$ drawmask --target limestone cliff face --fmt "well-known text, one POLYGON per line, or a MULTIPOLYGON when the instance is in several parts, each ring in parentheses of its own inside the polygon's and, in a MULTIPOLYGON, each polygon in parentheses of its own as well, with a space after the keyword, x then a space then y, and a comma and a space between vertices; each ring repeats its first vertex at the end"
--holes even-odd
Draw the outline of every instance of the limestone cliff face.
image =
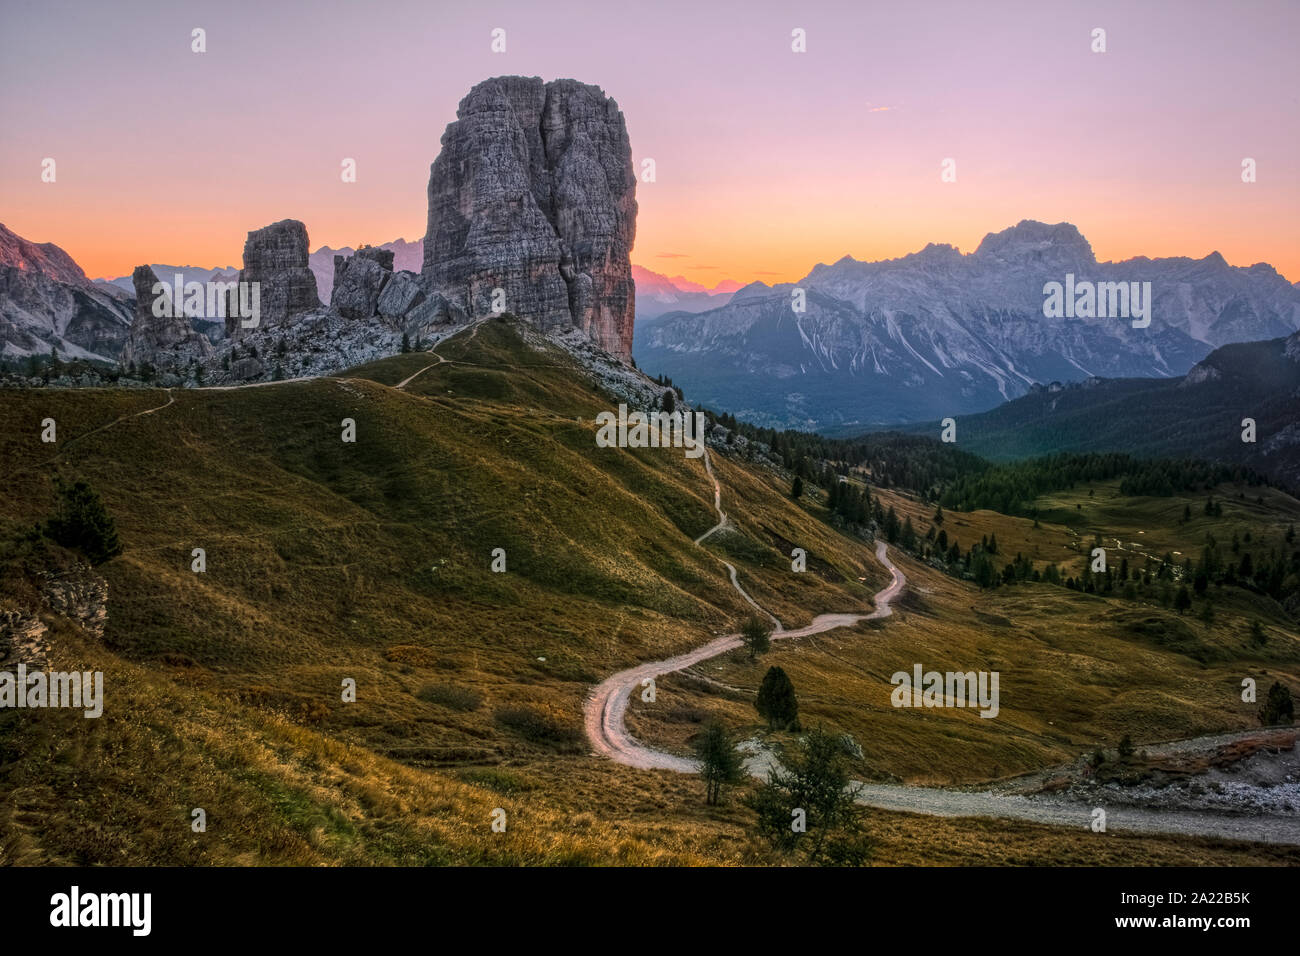
POLYGON ((625 121, 615 102, 597 87, 566 79, 545 83, 538 77, 498 77, 476 85, 459 105, 456 121, 448 125, 428 183, 429 213, 422 275, 429 288, 474 317, 492 314, 494 289, 504 291, 504 308, 547 332, 575 325, 609 353, 630 357, 634 314, 634 287, 629 256, 635 233, 635 179, 625 121))
POLYGON ((193 328, 181 312, 181 303, 172 303, 166 293, 161 294, 169 300, 159 309, 164 315, 154 315, 155 301, 161 297, 153 292, 158 277, 149 265, 141 265, 134 270, 132 277, 136 300, 133 322, 120 359, 124 365, 134 362, 147 362, 160 368, 185 366, 192 360, 203 361, 213 352, 208 341, 193 328))
MULTIPOLYGON (((300 221, 287 219, 248 233, 244 249, 244 265, 239 275, 239 282, 258 282, 260 299, 260 328, 284 325, 296 316, 321 307, 315 277, 308 265, 308 237, 305 225, 300 221)), ((244 332, 239 319, 232 316, 228 309, 226 321, 227 335, 239 338, 244 332)))

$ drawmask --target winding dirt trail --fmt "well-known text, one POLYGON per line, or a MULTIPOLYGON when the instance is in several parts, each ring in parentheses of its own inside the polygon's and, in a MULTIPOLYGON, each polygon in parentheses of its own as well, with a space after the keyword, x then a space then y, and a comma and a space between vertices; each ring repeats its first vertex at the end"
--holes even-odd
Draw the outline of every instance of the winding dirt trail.
POLYGON ((442 364, 449 362, 436 352, 431 352, 438 360, 438 361, 424 367, 400 382, 394 388, 400 390, 406 387, 409 383, 422 374, 430 369, 442 364))
MULTIPOLYGON (((652 749, 628 733, 625 720, 631 697, 648 680, 680 671, 743 646, 739 633, 719 637, 698 648, 664 660, 645 663, 616 673, 592 689, 584 705, 584 728, 595 752, 622 764, 643 769, 698 773, 698 761, 652 749)), ((1094 805, 1052 796, 1029 797, 993 791, 971 791, 854 781, 855 800, 863 805, 881 809, 937 816, 1000 818, 1088 830, 1093 821, 1094 805)), ((1157 810, 1105 805, 1107 830, 1216 837, 1227 839, 1300 846, 1300 816, 1221 814, 1197 811, 1157 810)), ((891 573, 891 583, 875 595, 875 610, 868 614, 823 614, 803 629, 785 630, 777 618, 758 605, 738 583, 734 566, 724 561, 735 589, 752 606, 775 622, 774 640, 807 636, 891 615, 891 603, 906 587, 906 578, 888 557, 886 543, 877 541, 876 557, 891 573)), ((714 487, 714 506, 720 521, 694 541, 697 546, 729 523, 721 504, 721 490, 705 447, 705 468, 714 487)), ((764 778, 774 759, 772 753, 750 749, 745 765, 751 775, 764 778)))
MULTIPOLYGON (((625 727, 625 717, 631 694, 647 680, 682 670, 742 646, 740 634, 730 634, 718 638, 700 647, 665 660, 646 663, 617 673, 594 688, 584 705, 584 723, 587 735, 596 752, 627 765, 647 769, 663 769, 686 773, 698 772, 696 761, 654 750, 632 737, 625 727)), ((778 619, 759 605, 739 584, 735 567, 723 560, 734 588, 753 607, 773 621, 775 628, 772 641, 802 637, 856 624, 861 621, 886 617, 892 613, 890 602, 901 593, 906 583, 905 575, 888 559, 886 543, 877 541, 876 557, 891 573, 891 583, 875 595, 876 608, 868 614, 820 614, 806 627, 787 631, 778 619)), ((694 541, 698 545, 727 524, 728 519, 721 507, 721 489, 711 467, 710 455, 706 446, 704 457, 706 470, 714 487, 714 506, 720 521, 694 541)))

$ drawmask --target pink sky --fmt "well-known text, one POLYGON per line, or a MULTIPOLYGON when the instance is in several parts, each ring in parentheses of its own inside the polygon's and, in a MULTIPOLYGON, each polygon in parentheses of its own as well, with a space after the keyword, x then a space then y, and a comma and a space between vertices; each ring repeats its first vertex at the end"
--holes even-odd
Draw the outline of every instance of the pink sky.
POLYGON ((863 260, 903 255, 934 240, 972 250, 983 236, 1026 218, 1076 223, 1101 259, 1221 253, 1235 266, 1268 260, 1291 280, 1300 279, 1300 4, 1287 2, 721 3, 272 3, 8 3, 0 10, 0 221, 28 239, 58 242, 93 276, 128 274, 140 262, 238 267, 246 232, 288 216, 306 222, 313 249, 423 236, 429 166, 461 96, 484 77, 512 73, 595 82, 618 101, 627 119, 637 170, 645 156, 656 160, 657 182, 640 184, 635 263, 711 286, 723 278, 787 282, 848 253, 863 260), (1241 183, 1242 158, 1258 161, 1258 183, 1241 183), (340 182, 342 158, 357 159, 358 182, 340 182), (507 53, 490 52, 492 28, 507 29, 507 53), (190 52, 193 27, 207 29, 207 53, 190 52), (1094 27, 1107 30, 1107 54, 1089 51, 1094 27), (957 183, 940 182, 940 161, 956 159, 957 183), (39 181, 44 156, 57 162, 57 183, 39 181), (790 33, 806 29, 808 53, 791 53, 790 33))

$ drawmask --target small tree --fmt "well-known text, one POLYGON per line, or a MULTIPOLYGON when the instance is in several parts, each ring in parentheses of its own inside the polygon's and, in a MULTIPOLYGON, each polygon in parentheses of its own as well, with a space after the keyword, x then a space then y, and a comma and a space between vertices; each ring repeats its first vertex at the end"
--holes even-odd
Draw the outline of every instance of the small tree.
POLYGON ((798 499, 802 496, 804 489, 802 478, 796 475, 792 485, 791 495, 793 499, 798 499))
POLYGON ((1268 638, 1260 622, 1257 620, 1251 622, 1249 635, 1251 644, 1257 647, 1261 647, 1266 644, 1268 638))
POLYGON ((764 622, 755 616, 751 616, 742 624, 741 637, 744 645, 748 651, 751 661, 770 650, 770 630, 764 622))
POLYGON ((670 389, 664 392, 661 399, 661 408, 666 413, 671 413, 675 410, 676 404, 676 394, 670 389))
POLYGON ((718 805, 723 787, 741 782, 744 776, 742 759, 729 733, 721 723, 712 720, 706 727, 702 735, 695 743, 695 751, 701 762, 701 776, 706 785, 706 804, 718 805))
POLYGON ((1186 587, 1182 586, 1178 591, 1174 600, 1174 606, 1176 611, 1181 615, 1191 607, 1191 599, 1186 587))
POLYGON ((55 512, 45 523, 41 532, 62 546, 81 551, 94 564, 100 564, 121 553, 122 549, 113 519, 108 513, 99 496, 86 481, 79 479, 69 486, 61 477, 55 476, 55 488, 58 498, 55 512))
POLYGON ((1289 688, 1275 681, 1270 688, 1259 716, 1260 723, 1267 726, 1289 724, 1294 720, 1294 702, 1289 688))
POLYGON ((794 687, 787 674, 778 666, 772 666, 767 671, 760 686, 755 703, 758 713, 767 721, 770 730, 798 730, 798 703, 794 687))
POLYGON ((759 832, 777 849, 802 853, 810 864, 860 865, 869 859, 871 848, 862 828, 862 810, 855 801, 846 764, 848 756, 840 737, 818 728, 809 733, 785 759, 788 769, 773 767, 767 780, 744 802, 757 812, 759 832))
POLYGON ((1130 758, 1133 754, 1135 749, 1131 739, 1131 735, 1125 734, 1119 742, 1117 749, 1118 754, 1121 759, 1126 760, 1130 758))
POLYGON ((411 352, 411 346, 409 336, 406 332, 404 332, 401 341, 401 353, 405 354, 411 352))

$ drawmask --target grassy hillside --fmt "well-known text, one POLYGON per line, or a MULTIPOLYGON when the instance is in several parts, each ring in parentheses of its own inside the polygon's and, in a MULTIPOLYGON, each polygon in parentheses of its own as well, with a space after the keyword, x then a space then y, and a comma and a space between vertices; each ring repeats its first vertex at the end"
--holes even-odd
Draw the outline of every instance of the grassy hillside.
MULTIPOLYGON (((1177 379, 1092 380, 1053 390, 1041 389, 982 413, 957 418, 959 447, 994 460, 1026 458, 1061 452, 1124 451, 1140 456, 1195 457, 1245 465, 1284 485, 1300 488, 1300 435, 1295 434, 1295 423, 1300 420, 1300 362, 1285 352, 1287 339, 1227 345, 1215 350, 1188 376, 1177 379), (1258 439, 1253 443, 1242 442, 1242 419, 1255 419, 1258 439)), ((901 428, 905 431, 938 436, 938 422, 901 428)))
MULTIPOLYGON (((895 552, 910 588, 889 620, 779 644, 756 665, 740 652, 663 680, 654 707, 634 700, 629 725, 637 735, 683 754, 706 715, 720 714, 743 735, 764 733, 752 702, 763 674, 774 663, 787 671, 799 693, 801 720, 853 734, 864 750, 861 771, 870 776, 928 785, 975 785, 1068 761, 1100 746, 1111 748, 1126 734, 1139 744, 1257 726, 1257 706, 1240 701, 1241 678, 1251 675, 1263 688, 1278 679, 1300 693, 1300 639, 1295 622, 1275 600, 1238 588, 1215 589, 1183 615, 1150 599, 1085 594, 1049 584, 1028 582, 984 590, 895 552), (962 709, 895 709, 890 702, 890 676, 917 663, 934 670, 996 670, 1000 672, 1001 714, 993 721, 962 709), (1250 641, 1250 625, 1260 621, 1268 638, 1262 647, 1250 641), (1207 601, 1214 608, 1212 621, 1197 614, 1207 601)), ((1179 523, 1185 503, 1200 508, 1200 498, 1121 498, 1113 483, 1043 499, 1040 523, 987 511, 947 513, 942 527, 966 547, 994 534, 998 543, 998 567, 1021 552, 1041 567, 1050 561, 1079 574, 1095 536, 1103 536, 1116 566, 1125 554, 1138 568, 1142 549, 1194 554, 1206 532, 1228 539, 1235 532, 1269 544, 1281 543, 1287 525, 1300 519, 1300 502, 1278 491, 1263 488, 1264 504, 1236 498, 1236 488, 1222 486, 1223 514, 1179 523)), ((872 490, 925 535, 935 508, 896 491, 872 490)))
MULTIPOLYGON (((719 556, 737 565, 742 585, 792 627, 825 610, 865 609, 886 578, 864 541, 832 529, 817 498, 790 501, 787 478, 715 455, 731 528, 697 548, 692 540, 717 521, 703 464, 671 449, 597 449, 593 416, 618 404, 561 352, 502 322, 488 322, 426 354, 399 355, 333 378, 233 390, 19 390, 0 397, 0 460, 7 462, 0 516, 0 611, 37 612, 50 628, 50 666, 104 671, 106 714, 97 721, 64 711, 0 711, 0 861, 95 864, 692 863, 780 862, 751 840, 748 810, 704 807, 697 780, 621 767, 588 755, 579 720, 587 687, 618 669, 696 646, 714 634, 734 631, 749 609, 730 586, 719 556), (43 571, 72 560, 60 548, 23 537, 54 505, 53 475, 89 480, 115 518, 125 551, 95 570, 108 582, 108 616, 102 639, 38 602, 43 571), (809 552, 809 574, 790 572, 791 548, 809 552), (59 443, 40 442, 41 420, 57 420, 59 443), (208 832, 190 831, 192 808, 207 810, 208 832), (507 833, 491 833, 490 812, 507 810, 507 833), (356 443, 340 441, 342 419, 356 421, 356 443), (191 571, 192 548, 205 549, 207 571, 191 571), (490 570, 495 548, 505 549, 506 572, 490 570), (356 703, 341 699, 346 679, 356 681, 356 703)), ((1163 648, 1140 648, 1092 629, 1093 606, 1061 607, 1063 627, 1043 624, 1033 592, 987 611, 1005 627, 972 613, 972 588, 910 562, 917 590, 883 627, 782 649, 809 712, 856 734, 872 769, 910 779, 968 780, 1059 760, 1083 742, 1129 729, 1150 734, 1242 724, 1248 717, 1192 693, 1228 679, 1163 648), (899 661, 972 663, 972 657, 1021 673, 1003 686, 1009 723, 886 713, 874 677, 899 661), (1063 727, 1062 677, 1107 654, 1114 659, 1072 702, 1079 726, 1063 727), (1163 696, 1134 710, 1114 699, 1127 667, 1158 674, 1137 682, 1163 696)), ((1116 837, 1101 842, 1039 826, 875 814, 879 862, 1282 862, 1288 853, 1203 841, 1116 837)), ((674 703, 671 679, 645 734, 684 747, 701 714, 719 711, 741 726, 754 716, 731 698, 674 703)), ((1272 666, 1296 672, 1280 650, 1272 666)))

